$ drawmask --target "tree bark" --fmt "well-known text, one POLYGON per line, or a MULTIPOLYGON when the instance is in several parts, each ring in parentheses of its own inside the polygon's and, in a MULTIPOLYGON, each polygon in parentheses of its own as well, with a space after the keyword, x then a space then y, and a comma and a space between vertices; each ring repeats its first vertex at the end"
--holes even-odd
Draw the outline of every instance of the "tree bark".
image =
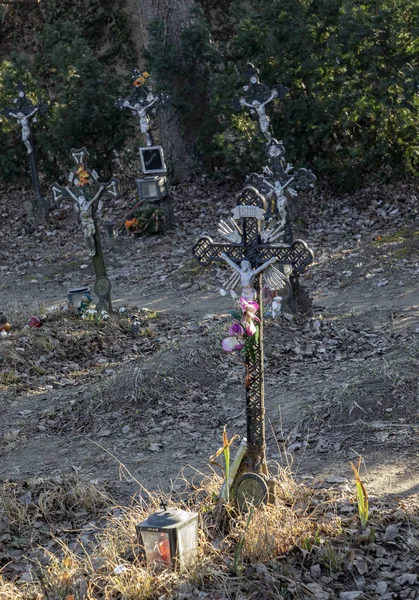
MULTIPOLYGON (((147 28, 153 19, 160 18, 165 23, 167 42, 178 48, 180 47, 180 34, 183 26, 187 21, 192 7, 196 4, 195 0, 127 0, 127 7, 132 16, 134 44, 135 44, 138 58, 138 66, 141 71, 143 60, 143 51, 148 41, 148 33, 147 28)), ((185 136, 184 127, 181 116, 176 108, 169 104, 166 108, 158 111, 159 142, 163 147, 168 168, 168 172, 172 182, 185 181, 190 177, 193 166, 193 160, 185 136)))

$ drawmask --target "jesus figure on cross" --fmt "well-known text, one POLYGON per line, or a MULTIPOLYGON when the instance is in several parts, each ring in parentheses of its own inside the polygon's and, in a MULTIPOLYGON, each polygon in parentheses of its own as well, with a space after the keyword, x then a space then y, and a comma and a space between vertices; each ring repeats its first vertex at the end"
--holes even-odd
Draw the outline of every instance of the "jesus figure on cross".
POLYGON ((278 260, 277 257, 273 257, 256 269, 252 271, 251 263, 245 260, 240 263, 240 266, 233 261, 224 253, 219 256, 240 275, 240 280, 242 288, 241 295, 244 298, 249 301, 255 301, 257 297, 257 293, 254 287, 254 282, 257 276, 278 260))
POLYGON ((9 110, 9 116, 15 117, 22 128, 22 139, 27 149, 27 153, 30 154, 32 153, 32 146, 30 140, 30 129, 28 121, 38 110, 39 107, 35 107, 29 114, 25 114, 21 111, 15 112, 9 110))

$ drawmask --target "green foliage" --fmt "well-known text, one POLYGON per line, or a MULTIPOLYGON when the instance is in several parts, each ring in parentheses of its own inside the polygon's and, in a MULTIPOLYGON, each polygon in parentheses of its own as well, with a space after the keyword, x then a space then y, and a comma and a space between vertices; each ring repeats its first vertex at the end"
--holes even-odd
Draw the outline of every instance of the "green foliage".
MULTIPOLYGON (((27 92, 35 101, 43 100, 49 104, 48 114, 38 119, 38 123, 31 126, 39 169, 50 177, 59 177, 70 167, 69 152, 72 147, 86 146, 91 155, 91 164, 100 171, 102 178, 111 175, 113 150, 121 147, 129 132, 127 115, 115 107, 115 100, 124 88, 124 81, 116 72, 125 69, 126 74, 134 62, 124 4, 121 0, 112 3, 95 0, 86 4, 81 0, 69 1, 52 0, 41 4, 42 22, 37 33, 38 53, 32 58, 16 55, 0 66, 0 106, 8 106, 16 94, 14 85, 19 77, 28 84, 27 92), (30 78, 29 73, 34 74, 34 79, 30 78)), ((20 176, 28 168, 25 149, 20 139, 20 131, 15 122, 4 119, 0 129, 0 142, 5 150, 0 159, 0 171, 4 177, 20 176)))
MULTIPOLYGON (((342 183, 344 177, 350 186, 372 172, 384 177, 404 175, 417 169, 419 161, 418 113, 419 105, 418 89, 419 71, 417 63, 419 16, 414 0, 366 0, 362 2, 349 0, 262 0, 244 2, 236 0, 230 12, 229 28, 234 32, 225 44, 225 60, 229 64, 245 65, 249 59, 261 68, 261 80, 271 86, 280 83, 291 88, 290 96, 273 106, 272 123, 276 137, 284 140, 289 160, 314 168, 320 176, 331 176, 342 183)), ((242 133, 234 122, 225 135, 241 140, 242 133)), ((236 82, 235 92, 227 87, 231 98, 239 87, 236 82)), ((261 140, 258 131, 253 134, 261 140)))
POLYGON ((121 146, 126 136, 126 129, 122 125, 126 120, 122 112, 114 106, 115 100, 123 86, 119 78, 113 75, 99 59, 84 37, 79 26, 68 21, 54 25, 45 25, 41 34, 42 52, 37 62, 37 67, 43 81, 48 87, 53 106, 43 132, 37 137, 37 149, 50 159, 61 163, 61 170, 68 165, 68 154, 71 147, 86 146, 92 155, 92 164, 101 171, 110 163, 112 150, 121 146))

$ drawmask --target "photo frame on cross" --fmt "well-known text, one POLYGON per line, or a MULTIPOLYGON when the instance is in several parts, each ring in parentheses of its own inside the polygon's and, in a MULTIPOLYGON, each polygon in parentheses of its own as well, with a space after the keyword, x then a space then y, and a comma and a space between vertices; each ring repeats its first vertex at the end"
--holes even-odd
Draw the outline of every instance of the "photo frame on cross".
POLYGON ((162 173, 166 174, 167 170, 164 157, 163 148, 160 146, 149 146, 147 147, 140 147, 139 149, 143 173, 146 174, 162 173))

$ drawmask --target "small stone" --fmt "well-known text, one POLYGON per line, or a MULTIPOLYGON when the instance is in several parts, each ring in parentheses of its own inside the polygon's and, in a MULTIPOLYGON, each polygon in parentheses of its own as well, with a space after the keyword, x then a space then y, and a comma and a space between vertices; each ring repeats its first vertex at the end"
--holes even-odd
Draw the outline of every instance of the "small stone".
POLYGON ((154 443, 150 445, 148 449, 152 452, 161 452, 162 448, 159 444, 155 443, 154 443))
POLYGON ((395 541, 399 534, 399 527, 393 524, 390 524, 386 529, 384 536, 384 540, 387 542, 391 541, 395 541))
POLYGON ((127 434, 131 429, 132 428, 128 425, 126 425, 122 427, 122 432, 123 434, 127 434))
POLYGON ((80 264, 80 269, 83 270, 88 268, 88 264, 82 264, 81 266, 80 264))
POLYGON ((379 581, 376 585, 376 593, 380 595, 381 595, 385 594, 388 588, 388 586, 387 582, 383 581, 379 581))
POLYGON ((319 564, 315 564, 310 567, 310 571, 311 577, 315 580, 320 578, 321 574, 321 568, 319 564))
POLYGON ((341 592, 339 595, 339 599, 342 600, 357 600, 357 599, 362 597, 364 592, 360 591, 347 591, 345 592, 341 592))

